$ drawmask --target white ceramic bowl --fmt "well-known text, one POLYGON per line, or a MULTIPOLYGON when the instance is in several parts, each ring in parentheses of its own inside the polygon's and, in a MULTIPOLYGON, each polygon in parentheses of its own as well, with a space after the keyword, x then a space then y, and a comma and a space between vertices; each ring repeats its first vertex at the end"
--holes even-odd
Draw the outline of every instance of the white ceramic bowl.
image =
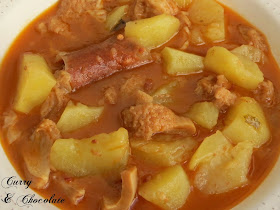
MULTIPOLYGON (((272 50, 277 61, 280 65, 280 43, 279 39, 280 31, 280 0, 219 0, 224 4, 232 8, 248 20, 263 32, 265 33, 272 48, 272 50)), ((0 61, 1 61, 5 53, 19 32, 33 19, 43 11, 57 1, 55 0, 0 0, 0 61)), ((240 204, 233 209, 237 210, 280 210, 280 181, 279 177, 280 171, 280 160, 279 160, 270 174, 256 191, 252 194, 240 204)), ((7 158, 1 146, 0 147, 0 210, 11 209, 55 209, 55 207, 49 204, 34 204, 21 207, 16 205, 18 197, 29 194, 34 194, 33 191, 22 186, 6 188, 5 183, 1 183, 6 177, 15 176, 19 177, 7 158), (13 197, 10 203, 4 203, 3 201, 9 192, 13 197)), ((37 194, 36 198, 40 198, 37 194)))

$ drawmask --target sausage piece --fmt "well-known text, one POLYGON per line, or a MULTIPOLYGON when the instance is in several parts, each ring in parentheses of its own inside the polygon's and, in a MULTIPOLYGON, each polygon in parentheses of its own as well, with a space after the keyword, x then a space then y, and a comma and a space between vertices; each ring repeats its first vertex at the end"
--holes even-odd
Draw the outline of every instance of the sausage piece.
POLYGON ((138 45, 132 41, 127 39, 119 40, 114 36, 99 44, 95 44, 81 50, 69 53, 62 55, 65 65, 65 69, 71 76, 71 85, 74 90, 82 87, 92 82, 94 82, 110 76, 113 74, 123 70, 128 70, 152 62, 150 54, 146 49, 138 45))

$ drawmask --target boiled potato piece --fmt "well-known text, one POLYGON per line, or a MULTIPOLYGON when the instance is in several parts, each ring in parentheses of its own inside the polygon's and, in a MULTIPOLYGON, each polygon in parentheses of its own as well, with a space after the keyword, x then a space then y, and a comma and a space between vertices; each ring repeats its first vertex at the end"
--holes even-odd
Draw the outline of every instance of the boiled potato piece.
POLYGON ((250 141, 254 146, 254 147, 258 148, 268 141, 270 138, 270 131, 263 111, 259 104, 252 98, 247 97, 243 97, 238 99, 237 103, 229 111, 225 123, 226 125, 222 133, 229 138, 233 143, 237 143, 245 141, 250 141))
POLYGON ((56 170, 61 171, 74 176, 78 177, 90 175, 106 175, 114 177, 120 175, 120 173, 127 163, 129 152, 129 148, 128 133, 126 129, 120 128, 119 130, 108 134, 103 133, 90 138, 78 140, 76 139, 60 139, 56 140, 51 149, 50 158, 51 164, 56 170))
POLYGON ((218 194, 228 192, 242 186, 246 185, 248 182, 247 174, 248 174, 251 162, 251 159, 253 151, 253 145, 249 142, 242 142, 230 150, 226 150, 223 154, 218 154, 212 157, 212 159, 206 162, 201 165, 196 173, 194 180, 194 186, 200 190, 204 193, 209 194, 218 194))
POLYGON ((219 114, 219 109, 211 102, 200 102, 202 103, 197 103, 193 105, 192 105, 190 109, 186 115, 198 124, 203 127, 209 129, 213 129, 216 125, 218 120, 219 114))
MULTIPOLYGON (((214 0, 195 0, 188 11, 189 13, 189 17, 191 21, 194 25, 192 28, 199 26, 203 36, 203 40, 210 42, 216 42, 225 40, 226 33, 225 31, 225 27, 224 8, 220 5, 214 0)), ((198 34, 198 29, 197 29, 193 31, 197 34, 198 34)), ((192 40, 197 42, 196 39, 192 38, 192 40)))
POLYGON ((192 23, 200 25, 207 25, 212 23, 222 21, 220 20, 224 19, 224 8, 220 5, 214 0, 195 0, 188 11, 189 13, 189 17, 192 22, 192 23))
POLYGON ((42 56, 35 54, 29 53, 25 53, 21 61, 19 71, 19 78, 16 96, 14 102, 14 110, 24 113, 28 113, 35 107, 43 103, 49 94, 56 83, 56 80, 53 75, 45 60, 42 56))
POLYGON ((218 22, 212 23, 206 26, 202 25, 194 25, 191 30, 191 35, 190 39, 191 43, 195 44, 196 45, 202 45, 206 43, 207 42, 216 42, 223 41, 225 38, 225 26, 224 20, 218 22))
POLYGON ((212 71, 216 73, 225 75, 228 80, 233 83, 241 87, 252 90, 256 88, 264 79, 263 74, 257 65, 246 57, 239 55, 235 55, 226 49, 222 47, 216 47, 209 49, 205 58, 204 61, 205 68, 210 71, 212 71))
POLYGON ((162 166, 170 166, 178 164, 185 161, 190 158, 193 150, 197 146, 197 142, 191 138, 187 137, 188 138, 179 138, 173 137, 172 141, 166 141, 165 139, 159 138, 155 140, 148 141, 142 140, 131 140, 132 154, 139 160, 143 161, 149 165, 162 166))
POLYGON ((138 193, 144 198, 154 204, 164 209, 171 210, 175 210, 181 208, 184 204, 190 192, 190 184, 187 175, 181 166, 177 165, 169 168, 163 171, 141 186, 138 193))
POLYGON ((166 68, 166 72, 170 75, 174 76, 181 75, 186 75, 197 72, 203 70, 204 66, 203 61, 203 57, 188 53, 174 49, 167 47, 166 46, 162 52, 161 52, 164 62, 166 68))
POLYGON ((245 56, 236 54, 236 55, 242 63, 244 65, 245 69, 249 71, 250 72, 255 76, 255 80, 257 80, 254 82, 258 84, 264 81, 264 77, 263 74, 260 69, 256 63, 250 60, 250 58, 246 57, 245 56))
POLYGON ((189 169, 191 170, 195 170, 198 165, 206 162, 214 156, 223 153, 228 150, 233 148, 231 144, 223 134, 219 131, 216 132, 216 133, 204 139, 204 140, 199 147, 195 153, 192 157, 190 162, 189 165, 189 169))
POLYGON ((180 26, 180 21, 175 17, 171 15, 161 14, 163 15, 153 16, 155 17, 140 20, 132 21, 127 23, 125 29, 125 36, 129 38, 131 38, 137 42, 141 45, 150 49, 152 49, 160 46, 168 41, 174 36, 178 33, 180 26))
POLYGON ((186 9, 192 2, 192 0, 175 0, 176 4, 177 2, 178 7, 182 9, 186 9))
POLYGON ((128 10, 128 5, 124 5, 124 6, 117 7, 108 14, 106 21, 106 27, 109 31, 110 30, 114 29, 117 24, 121 21, 123 17, 127 14, 128 10))
POLYGON ((93 122, 97 122, 103 112, 104 108, 105 107, 90 107, 80 103, 75 104, 71 101, 69 101, 62 115, 57 124, 57 126, 62 133, 65 133, 74 131, 87 125, 93 122))
POLYGON ((179 81, 175 80, 163 85, 156 90, 152 95, 153 98, 153 102, 159 104, 167 104, 173 102, 172 97, 173 92, 180 86, 179 81))
POLYGON ((250 59, 251 61, 256 62, 260 62, 262 61, 264 56, 263 52, 259 49, 253 46, 247 45, 243 45, 241 46, 236 48, 231 51, 233 53, 238 55, 242 55, 250 59))
POLYGON ((208 26, 203 28, 204 36, 208 41, 213 42, 223 41, 225 38, 225 25, 224 20, 221 21, 209 24, 208 26))

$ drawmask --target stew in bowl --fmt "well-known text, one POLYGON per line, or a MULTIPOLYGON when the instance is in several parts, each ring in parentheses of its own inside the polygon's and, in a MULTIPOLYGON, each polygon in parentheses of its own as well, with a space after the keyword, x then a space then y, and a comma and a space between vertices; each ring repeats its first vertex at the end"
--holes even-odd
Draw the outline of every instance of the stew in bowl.
POLYGON ((57 207, 64 209, 199 209, 227 209, 235 206, 255 190, 271 170, 278 157, 280 146, 278 142, 280 118, 279 99, 280 80, 279 71, 265 36, 257 29, 229 8, 213 0, 117 0, 62 0, 29 24, 16 39, 3 60, 0 75, 0 101, 2 144, 11 162, 24 180, 31 180, 31 188, 46 198, 55 193, 66 200, 57 207))

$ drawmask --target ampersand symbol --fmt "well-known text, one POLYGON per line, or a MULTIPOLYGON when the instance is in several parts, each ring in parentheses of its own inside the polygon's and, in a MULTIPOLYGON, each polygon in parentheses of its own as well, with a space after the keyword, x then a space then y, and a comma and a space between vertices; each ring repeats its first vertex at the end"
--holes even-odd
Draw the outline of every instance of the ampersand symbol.
POLYGON ((15 194, 7 193, 7 196, 3 199, 1 199, 2 201, 6 203, 10 203, 12 198, 14 195, 15 194))

